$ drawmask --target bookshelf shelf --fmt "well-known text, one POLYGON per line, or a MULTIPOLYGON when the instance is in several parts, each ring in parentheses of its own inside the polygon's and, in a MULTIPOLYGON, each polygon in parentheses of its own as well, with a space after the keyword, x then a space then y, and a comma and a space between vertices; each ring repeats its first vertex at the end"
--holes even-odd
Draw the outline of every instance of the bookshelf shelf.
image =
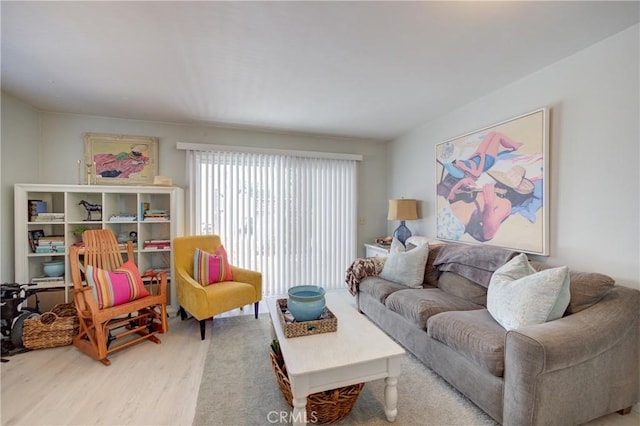
MULTIPOLYGON (((64 302, 70 302, 72 285, 68 258, 70 245, 81 242, 81 236, 77 232, 78 228, 91 229, 111 229, 122 244, 131 239, 140 243, 134 245, 134 259, 141 273, 151 269, 166 269, 170 271, 169 279, 173 284, 173 259, 171 247, 155 249, 144 249, 142 243, 146 240, 171 240, 183 234, 184 218, 184 198, 183 189, 175 187, 79 185, 25 184, 16 184, 14 188, 15 244, 15 278, 17 282, 26 283, 43 276, 43 262, 65 258, 65 272, 61 283, 38 282, 37 288, 59 288, 64 291, 64 302), (34 253, 30 236, 35 233, 46 236, 57 236, 64 241, 65 253, 34 253), (80 201, 102 205, 102 217, 94 213, 92 220, 87 220, 87 212, 80 201), (113 216, 118 216, 126 213, 136 215, 135 220, 109 220, 113 216), (36 220, 38 214, 44 217, 52 213, 60 214, 53 220, 36 220), (151 212, 152 220, 144 220, 146 210, 151 212)), ((170 284, 170 302, 177 310, 177 300, 174 286, 170 284)))

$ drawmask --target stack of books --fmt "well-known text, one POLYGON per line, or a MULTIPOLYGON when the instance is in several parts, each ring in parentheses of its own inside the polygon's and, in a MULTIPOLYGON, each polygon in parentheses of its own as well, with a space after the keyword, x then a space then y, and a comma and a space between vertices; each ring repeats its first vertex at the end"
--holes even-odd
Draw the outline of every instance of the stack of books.
POLYGON ((143 249, 148 250, 158 250, 169 249, 171 246, 171 241, 168 239, 158 239, 154 240, 145 240, 143 245, 143 249))
POLYGON ((149 209, 144 212, 144 221, 168 221, 169 219, 169 215, 167 211, 166 210, 154 209, 149 209))
POLYGON ((55 236, 47 236, 41 237, 37 240, 35 253, 65 253, 65 247, 64 236, 55 236))
POLYGON ((46 212, 42 213, 37 213, 37 214, 34 221, 39 222, 63 222, 64 220, 65 214, 63 213, 49 213, 46 212))
POLYGON ((111 215, 109 220, 112 222, 134 222, 138 219, 137 218, 136 214, 132 213, 120 213, 116 215, 111 215))
POLYGON ((44 276, 40 277, 34 277, 31 279, 31 283, 35 284, 39 287, 51 287, 64 286, 65 282, 64 281, 64 277, 55 277, 44 276))

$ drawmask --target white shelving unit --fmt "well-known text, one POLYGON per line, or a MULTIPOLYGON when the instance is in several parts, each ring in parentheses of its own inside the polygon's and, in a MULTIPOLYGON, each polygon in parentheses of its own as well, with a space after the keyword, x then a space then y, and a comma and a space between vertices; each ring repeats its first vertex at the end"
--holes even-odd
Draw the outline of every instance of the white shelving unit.
MULTIPOLYGON (((177 309, 177 301, 174 284, 172 247, 149 249, 144 247, 144 242, 151 240, 172 240, 177 236, 183 235, 184 217, 184 191, 177 187, 145 186, 60 185, 41 184, 16 184, 14 188, 15 246, 15 282, 23 283, 32 282, 33 278, 44 276, 43 262, 62 259, 65 263, 65 272, 62 283, 52 285, 65 291, 65 302, 70 301, 69 290, 73 287, 69 265, 69 246, 75 243, 81 242, 81 236, 73 232, 79 228, 94 229, 112 229, 120 242, 136 238, 137 242, 134 246, 134 259, 141 273, 153 268, 170 268, 170 303, 177 309), (46 236, 64 236, 65 253, 34 253, 29 242, 29 233, 40 229, 46 236), (57 221, 32 221, 29 210, 29 200, 39 200, 45 202, 48 213, 64 213, 64 218, 57 221), (145 204, 152 210, 164 210, 168 212, 168 219, 144 220, 141 210, 145 204), (92 212, 92 220, 87 220, 87 210, 80 204, 82 200, 102 206, 102 216, 92 212), (123 213, 134 214, 136 218, 125 221, 109 219, 123 213)), ((39 283, 39 287, 51 286, 51 284, 39 283)))

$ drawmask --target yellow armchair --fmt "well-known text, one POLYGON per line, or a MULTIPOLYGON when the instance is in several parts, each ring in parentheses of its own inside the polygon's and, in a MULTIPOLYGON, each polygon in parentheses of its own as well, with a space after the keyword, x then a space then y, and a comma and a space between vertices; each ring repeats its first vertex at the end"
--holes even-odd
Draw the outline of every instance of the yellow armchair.
POLYGON ((176 292, 182 319, 186 319, 186 311, 200 322, 201 339, 204 340, 206 319, 230 310, 254 303, 255 319, 258 315, 258 309, 262 294, 262 278, 261 273, 232 266, 233 281, 225 281, 206 286, 200 285, 194 278, 194 257, 196 248, 211 253, 222 245, 220 237, 216 235, 178 236, 173 242, 176 292))

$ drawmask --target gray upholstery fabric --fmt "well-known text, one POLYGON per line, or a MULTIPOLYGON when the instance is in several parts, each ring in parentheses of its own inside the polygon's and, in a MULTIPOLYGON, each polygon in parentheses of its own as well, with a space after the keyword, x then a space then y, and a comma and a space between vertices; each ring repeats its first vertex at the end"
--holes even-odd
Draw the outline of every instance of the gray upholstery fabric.
POLYGON ((475 283, 467 278, 452 272, 442 272, 438 281, 438 288, 439 288, 447 293, 470 301, 479 305, 486 306, 487 294, 487 288, 475 283))
POLYGON ((366 293, 372 295, 377 300, 382 303, 384 303, 387 297, 392 293, 399 290, 408 289, 405 285, 385 280, 379 277, 371 276, 373 277, 367 277, 362 280, 359 285, 359 292, 366 293))
MULTIPOLYGON (((371 294, 360 292, 358 296, 358 306, 370 319, 497 421, 505 425, 534 425, 579 424, 633 405, 638 399, 639 380, 640 292, 623 287, 613 287, 601 300, 589 308, 557 320, 508 332, 505 341, 504 378, 497 377, 458 350, 430 337, 417 323, 391 310, 371 294)), ((413 292, 421 290, 406 289, 402 292, 413 292)), ((468 315, 480 315, 473 311, 468 311, 468 315)))
POLYGON ((448 244, 443 246, 434 262, 434 266, 442 272, 446 271, 455 272, 483 286, 488 287, 493 272, 506 263, 518 253, 513 251, 507 250, 501 248, 483 245, 448 244))
POLYGON ((474 363, 447 346, 433 339, 429 338, 425 330, 396 313, 391 311, 367 294, 360 294, 359 302, 362 310, 370 319, 434 371, 446 380, 498 422, 502 422, 502 408, 503 380, 480 368, 474 363))
POLYGON ((430 337, 448 346, 475 363, 478 367, 486 370, 492 374, 499 377, 503 376, 504 370, 504 343, 506 330, 496 323, 486 309, 468 311, 453 311, 441 313, 430 317, 427 322, 427 332, 430 337))
POLYGON ((551 322, 507 332, 505 348, 505 375, 504 424, 556 424, 560 417, 565 424, 579 424, 632 405, 638 401, 639 349, 640 322, 638 314, 640 310, 640 291, 623 287, 614 287, 602 300, 588 309, 551 322))
POLYGON ((422 329, 425 329, 427 320, 431 316, 442 312, 454 310, 459 311, 477 309, 482 309, 482 306, 473 303, 468 301, 448 294, 439 289, 405 289, 390 294, 385 301, 385 305, 392 311, 396 312, 417 325, 422 329))
MULTIPOLYGON (((570 301, 566 311, 565 315, 573 314, 581 311, 597 303, 613 288, 615 282, 612 278, 606 275, 598 273, 591 273, 569 270, 570 288, 570 301)), ((532 261, 530 263, 535 270, 539 271, 548 269, 553 267, 540 262, 532 261)))
POLYGON ((441 273, 434 265, 435 260, 437 257, 444 244, 429 244, 429 252, 425 268, 424 286, 438 287, 438 279, 441 273))

